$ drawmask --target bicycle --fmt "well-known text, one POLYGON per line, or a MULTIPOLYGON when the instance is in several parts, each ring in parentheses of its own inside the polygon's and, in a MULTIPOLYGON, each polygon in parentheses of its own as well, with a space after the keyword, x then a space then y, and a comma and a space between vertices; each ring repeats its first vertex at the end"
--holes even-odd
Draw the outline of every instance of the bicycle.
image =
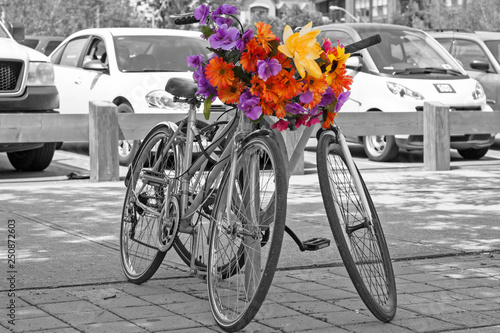
MULTIPOLYGON (((226 331, 234 331, 245 327, 254 317, 265 299, 276 270, 285 231, 292 237, 302 251, 315 251, 326 247, 331 243, 325 238, 315 238, 304 242, 285 224, 287 187, 290 174, 314 129, 313 125, 304 130, 288 163, 283 160, 284 142, 280 135, 264 126, 256 128, 237 110, 229 122, 200 127, 195 120, 197 101, 195 96, 196 88, 183 81, 171 79, 166 88, 175 98, 191 104, 188 119, 179 125, 168 123, 159 124, 147 135, 127 176, 128 187, 122 218, 122 263, 128 279, 137 284, 147 280, 156 272, 166 253, 172 246, 190 267, 192 273, 204 274, 207 278, 209 299, 213 316, 219 326, 226 331), (145 220, 143 229, 154 244, 136 240, 137 216, 145 220), (131 258, 141 261, 145 258, 146 267, 136 274, 131 258), (128 240, 146 249, 130 255, 128 240), (198 143, 200 154, 193 162, 193 143, 198 143), (206 137, 206 148, 202 143, 202 134, 213 130, 215 134, 206 137), (214 166, 206 168, 209 161, 214 166)), ((369 310, 381 321, 388 322, 394 317, 397 303, 396 287, 390 256, 379 219, 367 188, 351 156, 345 139, 339 127, 335 125, 327 129, 318 131, 317 165, 321 191, 330 226, 345 266, 356 289, 369 310)), ((380 41, 379 35, 345 47, 351 53, 380 41)), ((179 18, 184 23, 193 23, 192 14, 179 18)))

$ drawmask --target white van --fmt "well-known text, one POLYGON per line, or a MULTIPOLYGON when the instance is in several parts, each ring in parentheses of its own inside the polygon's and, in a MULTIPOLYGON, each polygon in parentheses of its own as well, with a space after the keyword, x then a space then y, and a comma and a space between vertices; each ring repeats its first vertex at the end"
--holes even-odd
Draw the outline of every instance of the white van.
MULTIPOLYGON (((487 104, 484 90, 477 81, 469 77, 465 71, 449 53, 434 39, 422 30, 396 25, 372 23, 343 23, 317 27, 321 32, 318 39, 329 38, 334 44, 338 39, 344 46, 375 34, 380 34, 382 41, 378 44, 351 55, 346 65, 349 75, 353 76, 350 100, 344 104, 342 111, 357 112, 376 111, 383 112, 422 111, 425 101, 438 101, 457 111, 464 110, 493 111, 487 104)), ((347 139, 363 144, 366 153, 372 161, 391 161, 398 155, 399 148, 410 150, 423 150, 423 137, 418 135, 370 136, 347 139)), ((494 134, 481 134, 451 136, 451 148, 457 149, 461 156, 470 159, 478 159, 484 156, 495 139, 494 134)))

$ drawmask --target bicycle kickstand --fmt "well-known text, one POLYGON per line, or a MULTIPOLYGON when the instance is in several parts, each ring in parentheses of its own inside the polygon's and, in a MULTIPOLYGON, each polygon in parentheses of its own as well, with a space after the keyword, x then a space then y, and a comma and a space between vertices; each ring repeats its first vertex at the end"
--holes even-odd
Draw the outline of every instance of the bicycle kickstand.
POLYGON ((330 240, 326 238, 323 238, 319 237, 310 239, 303 242, 299 239, 297 235, 287 226, 285 226, 285 230, 291 237, 296 243, 299 247, 300 251, 315 251, 328 247, 330 244, 330 240))

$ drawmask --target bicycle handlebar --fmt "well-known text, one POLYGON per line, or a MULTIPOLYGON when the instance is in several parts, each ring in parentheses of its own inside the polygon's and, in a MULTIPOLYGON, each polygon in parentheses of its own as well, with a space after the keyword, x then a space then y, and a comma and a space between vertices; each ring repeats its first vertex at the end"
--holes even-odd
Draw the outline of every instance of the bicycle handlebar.
POLYGON ((357 42, 345 46, 345 53, 353 53, 373 45, 377 44, 381 42, 381 38, 379 34, 377 34, 361 40, 357 42))
MULTIPOLYGON (((373 45, 377 44, 381 42, 381 38, 379 34, 377 34, 361 40, 357 42, 345 46, 345 53, 353 53, 373 45)), ((184 14, 170 15, 176 25, 182 25, 191 24, 199 22, 194 16, 194 13, 186 13, 184 14)))
POLYGON ((200 21, 195 18, 193 13, 185 13, 187 14, 170 15, 171 18, 174 19, 174 23, 177 25, 182 25, 191 24, 199 22, 200 21))

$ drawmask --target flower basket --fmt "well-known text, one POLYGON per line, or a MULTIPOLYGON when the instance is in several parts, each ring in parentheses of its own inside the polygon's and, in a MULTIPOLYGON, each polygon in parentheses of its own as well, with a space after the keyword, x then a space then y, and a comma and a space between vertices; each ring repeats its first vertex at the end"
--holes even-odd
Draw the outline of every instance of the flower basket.
POLYGON ((271 116, 278 118, 271 127, 283 130, 321 123, 325 129, 333 124, 336 114, 349 97, 352 78, 346 74, 345 61, 349 56, 338 40, 334 45, 328 38, 320 43, 316 40, 320 30, 312 30, 312 21, 295 34, 289 26, 285 27, 282 40, 274 35, 269 24, 261 22, 255 23, 256 29, 249 29, 245 31, 236 16, 239 12, 238 8, 228 5, 223 5, 212 11, 209 6, 203 4, 196 8, 194 15, 202 27, 203 38, 207 39, 210 45, 209 50, 213 52, 207 60, 201 55, 192 55, 187 58, 188 64, 196 69, 193 76, 199 88, 197 93, 205 97, 204 114, 208 119, 211 103, 218 97, 223 103, 239 108, 251 121, 258 122, 264 117, 271 116))

